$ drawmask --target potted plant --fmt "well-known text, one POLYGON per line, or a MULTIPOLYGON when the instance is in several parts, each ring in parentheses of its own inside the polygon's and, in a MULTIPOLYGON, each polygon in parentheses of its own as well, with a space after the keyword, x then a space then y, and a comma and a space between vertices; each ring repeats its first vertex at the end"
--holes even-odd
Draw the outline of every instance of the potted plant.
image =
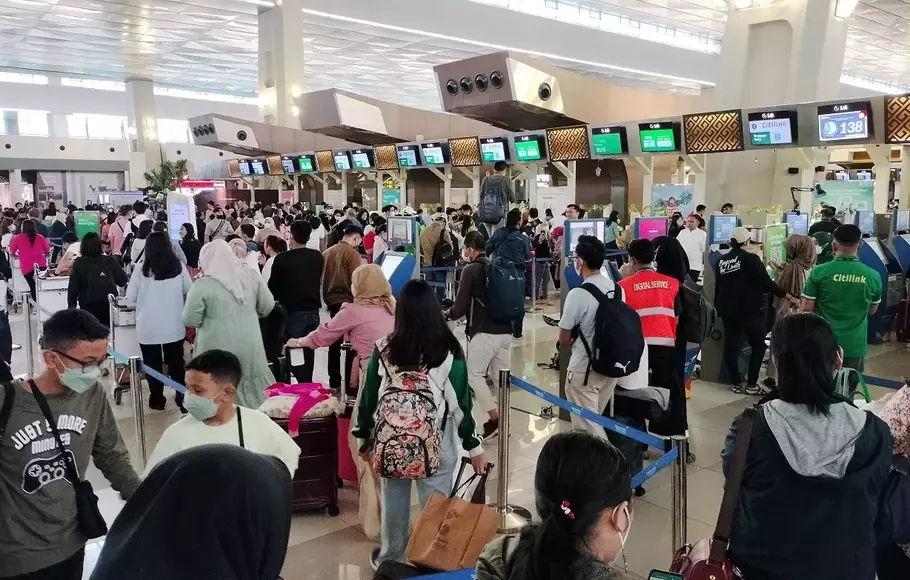
POLYGON ((158 169, 153 169, 143 174, 148 186, 145 189, 148 194, 150 202, 161 203, 165 203, 167 193, 180 187, 181 183, 186 180, 187 174, 187 160, 183 159, 175 161, 166 161, 162 163, 158 169))

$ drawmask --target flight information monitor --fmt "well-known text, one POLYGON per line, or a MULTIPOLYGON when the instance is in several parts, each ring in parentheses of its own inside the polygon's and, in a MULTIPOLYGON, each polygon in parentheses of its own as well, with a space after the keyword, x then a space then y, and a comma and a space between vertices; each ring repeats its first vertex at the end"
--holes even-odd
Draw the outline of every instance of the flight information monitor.
POLYGON ((348 171, 352 169, 351 158, 347 151, 337 151, 333 153, 335 169, 339 171, 348 171))
POLYGON ((254 159, 250 161, 250 165, 253 175, 261 176, 266 174, 266 163, 264 159, 254 159))
POLYGON ((483 163, 494 163, 500 161, 508 161, 510 158, 510 153, 506 137, 485 137, 480 139, 480 147, 483 163))
POLYGON ((450 164, 451 160, 450 147, 448 141, 441 141, 425 142, 420 144, 421 152, 425 165, 443 165, 450 164))
POLYGON ((546 137, 544 133, 534 134, 515 135, 514 142, 517 162, 533 162, 542 160, 546 158, 546 137))
POLYGON ((797 114, 795 110, 777 110, 748 113, 748 129, 751 146, 772 146, 793 144, 797 142, 797 114))
POLYGON ((411 168, 420 166, 421 162, 418 145, 413 144, 411 145, 398 145, 397 149, 399 164, 400 168, 411 168))
POLYGON ((238 164, 239 174, 242 176, 250 176, 252 173, 251 165, 249 160, 238 160, 238 164))
POLYGON ((871 105, 869 101, 860 101, 855 102, 818 106, 818 132, 819 140, 823 142, 836 141, 849 141, 866 139, 872 135, 871 105))
POLYGON ((286 156, 282 156, 281 161, 285 174, 289 175, 298 173, 296 161, 294 157, 286 156))
POLYGON ((311 173, 315 171, 316 166, 315 161, 315 157, 312 155, 302 155, 298 157, 298 166, 300 173, 311 173))
POLYGON ((910 231, 910 209, 905 210, 895 210, 894 223, 894 233, 906 233, 906 232, 910 231))
POLYGON ((367 148, 355 149, 349 152, 352 162, 354 170, 355 169, 367 170, 375 167, 374 153, 373 149, 367 148))
POLYGON ((783 215, 784 223, 789 224, 789 234, 795 234, 808 235, 809 225, 809 214, 803 213, 788 212, 783 215))
POLYGON ((730 241, 732 232, 737 226, 739 217, 735 215, 711 215, 709 219, 709 227, 708 231, 709 235, 708 245, 725 244, 730 241))
POLYGON ((591 126, 591 139, 593 157, 602 157, 622 155, 628 154, 628 145, 626 129, 624 126, 591 126))
POLYGON ((680 127, 679 123, 666 121, 667 122, 656 122, 639 124, 639 134, 642 153, 654 153, 678 151, 680 148, 680 127))
POLYGON ((854 217, 854 223, 860 229, 862 236, 871 236, 875 235, 875 215, 873 211, 856 211, 854 217))
POLYGON ((667 235, 668 229, 668 219, 665 217, 658 216, 656 217, 639 217, 635 219, 634 226, 634 237, 637 239, 647 239, 652 240, 658 237, 667 235))

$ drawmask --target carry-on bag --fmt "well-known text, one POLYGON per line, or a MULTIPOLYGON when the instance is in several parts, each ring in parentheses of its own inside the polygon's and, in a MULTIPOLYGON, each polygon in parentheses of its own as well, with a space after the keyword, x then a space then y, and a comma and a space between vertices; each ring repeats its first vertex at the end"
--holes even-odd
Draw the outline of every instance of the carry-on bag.
POLYGON ((495 536, 499 521, 497 513, 485 504, 485 485, 493 464, 487 464, 483 474, 474 474, 463 483, 461 481, 465 466, 470 461, 463 457, 452 492, 448 498, 436 493, 430 497, 413 531, 407 550, 408 560, 417 565, 442 571, 452 571, 475 567, 481 551, 495 536), (478 484, 469 502, 458 495, 479 479, 478 484))
POLYGON ((679 549, 674 558, 670 571, 682 575, 685 580, 743 580, 743 574, 727 557, 734 516, 739 500, 743 475, 745 470, 747 455, 756 413, 755 408, 747 408, 744 412, 740 423, 739 432, 730 473, 727 479, 715 530, 712 539, 702 539, 694 545, 688 544, 679 549))
POLYGON ((896 330, 897 340, 901 342, 910 342, 910 298, 905 298, 898 303, 896 319, 896 330))
MULTIPOLYGON (((298 466, 293 478, 293 493, 292 510, 296 512, 318 509, 325 509, 328 515, 335 516, 339 515, 337 469, 338 460, 337 451, 337 420, 334 414, 327 417, 317 418, 303 418, 299 422, 297 435, 293 437, 301 452, 298 462, 298 466)), ((288 432, 288 420, 273 418, 274 422, 288 432)))

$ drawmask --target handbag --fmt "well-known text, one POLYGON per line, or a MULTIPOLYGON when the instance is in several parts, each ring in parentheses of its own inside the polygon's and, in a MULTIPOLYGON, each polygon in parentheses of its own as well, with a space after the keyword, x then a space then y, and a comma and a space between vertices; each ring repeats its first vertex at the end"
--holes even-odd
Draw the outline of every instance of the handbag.
POLYGON ((897 454, 892 457, 892 463, 883 489, 880 497, 879 508, 875 522, 876 539, 879 545, 910 543, 910 461, 906 456, 897 454))
POLYGON ((29 383, 33 394, 45 418, 50 426, 60 451, 64 459, 67 479, 70 481, 75 493, 78 529, 86 539, 93 539, 106 535, 108 530, 107 525, 98 507, 98 499, 90 482, 80 479, 74 460, 68 448, 63 445, 57 426, 46 399, 31 378, 29 383))
POLYGON ((463 458, 452 492, 448 498, 436 493, 430 497, 412 533, 407 550, 407 559, 415 565, 441 571, 453 571, 476 567, 477 560, 484 547, 495 537, 499 522, 499 518, 495 510, 485 505, 485 485, 492 466, 488 463, 483 474, 474 474, 462 484, 461 480, 467 460, 463 458), (458 495, 479 477, 479 482, 469 502, 458 495))
POLYGON ((670 571, 682 575, 685 580, 743 580, 742 572, 728 559, 727 554, 734 516, 739 500, 743 475, 756 412, 755 408, 746 408, 740 423, 739 433, 733 458, 730 474, 725 484, 723 498, 714 533, 712 539, 703 539, 694 545, 688 544, 679 549, 674 558, 670 571))

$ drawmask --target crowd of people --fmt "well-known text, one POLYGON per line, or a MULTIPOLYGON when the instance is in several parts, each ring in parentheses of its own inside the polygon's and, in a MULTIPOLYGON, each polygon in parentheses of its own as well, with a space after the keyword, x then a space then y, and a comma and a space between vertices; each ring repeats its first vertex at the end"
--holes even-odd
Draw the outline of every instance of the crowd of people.
MULTIPOLYGON (((443 252, 464 263, 453 303, 443 305, 434 276, 406 283, 396 297, 376 260, 390 248, 386 226, 397 207, 371 213, 352 206, 317 215, 297 204, 219 206, 213 203, 180 228, 180 242, 170 240, 166 214, 139 202, 100 217, 100 230, 73 241, 66 215, 57 233, 41 234, 35 208, 10 218, 9 248, 31 274, 48 266, 49 239, 61 239, 56 273, 69 275, 68 306, 43 322, 40 354, 45 367, 33 380, 5 383, 0 394, 0 464, 0 578, 82 578, 85 540, 108 534, 92 579, 129 578, 156 573, 166 578, 231 577, 276 580, 282 568, 290 526, 291 483, 301 451, 288 434, 258 409, 275 377, 270 364, 284 346, 303 349, 302 363, 290 369, 297 382, 312 382, 316 348, 328 348, 329 387, 340 393, 345 375, 359 388, 349 435, 360 479, 361 519, 370 493, 381 506, 373 565, 406 561, 413 485, 422 505, 434 491, 448 497, 459 454, 468 456, 477 473, 487 467, 482 440, 497 433, 500 416, 486 379, 511 366, 512 340, 522 335, 522 319, 504 320, 487 277, 493 262, 521 271, 525 296, 546 300, 560 268, 526 268, 531 258, 558 260, 563 230, 535 209, 506 211, 496 228, 480 222, 470 205, 421 215, 422 266, 437 267, 443 252), (187 388, 174 399, 184 417, 164 431, 142 475, 135 473, 99 379, 108 356, 109 296, 121 294, 136 310, 137 335, 144 363, 187 388), (382 428, 382 415, 401 390, 418 391, 425 400, 420 410, 391 407, 430 426, 419 462, 382 428), (128 502, 108 533, 90 522, 85 471, 90 459, 128 502), (176 525, 193 540, 156 550, 176 525), (466 318, 464 349, 446 321, 466 318), (342 340, 351 341, 354 355, 341 361, 342 340), (479 435, 472 405, 486 418, 479 435), (194 356, 185 363, 186 343, 191 342, 194 356), (320 322, 323 304, 331 318, 320 322)), ((836 392, 835 374, 843 368, 863 370, 867 319, 882 298, 879 278, 856 260, 860 230, 848 224, 832 230, 834 260, 817 266, 815 243, 808 235, 787 238, 787 261, 767 270, 750 248, 750 231, 737 227, 717 264, 706 264, 701 216, 672 221, 670 235, 628 243, 624 268, 606 268, 622 234, 617 211, 606 219, 605 240, 581 235, 570 263, 583 282, 567 294, 559 324, 559 343, 570 348, 565 388, 568 401, 597 413, 618 412, 611 404, 617 390, 664 389, 669 399, 664 413, 645 422, 621 420, 661 436, 685 436, 688 429, 684 383, 686 292, 714 267, 715 303, 724 328, 724 366, 734 392, 758 396, 728 556, 750 580, 786 580, 803 577, 888 580, 910 577, 910 548, 882 530, 878 518, 895 457, 910 454, 910 385, 872 414, 836 392), (601 307, 617 298, 641 326, 612 328, 644 346, 635 359, 617 363, 624 372, 602 373, 601 307), (738 374, 741 339, 753 346, 746 378, 738 374), (769 376, 759 384, 766 334, 771 328, 769 376)), ((516 536, 499 537, 486 547, 477 564, 477 577, 484 580, 624 579, 624 549, 634 521, 632 474, 641 464, 641 447, 619 447, 600 425, 572 414, 573 431, 552 436, 541 450, 533 485, 539 519, 516 536)), ((733 422, 722 457, 725 474, 730 472, 742 419, 733 422)), ((167 407, 164 384, 149 376, 149 408, 167 407)), ((583 209, 571 203, 564 216, 581 218, 583 209)))

